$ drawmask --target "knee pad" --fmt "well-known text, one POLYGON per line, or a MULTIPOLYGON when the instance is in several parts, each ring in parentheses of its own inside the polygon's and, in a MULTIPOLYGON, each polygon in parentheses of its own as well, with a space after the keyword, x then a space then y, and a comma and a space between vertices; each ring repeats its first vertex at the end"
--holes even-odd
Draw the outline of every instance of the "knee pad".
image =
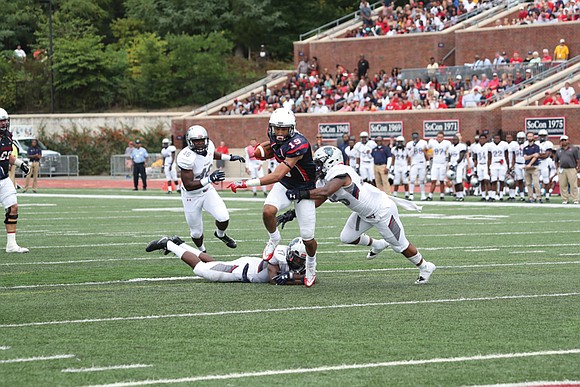
POLYGON ((17 224, 18 214, 13 215, 11 214, 10 213, 10 209, 9 207, 6 211, 5 219, 4 223, 7 224, 17 224))

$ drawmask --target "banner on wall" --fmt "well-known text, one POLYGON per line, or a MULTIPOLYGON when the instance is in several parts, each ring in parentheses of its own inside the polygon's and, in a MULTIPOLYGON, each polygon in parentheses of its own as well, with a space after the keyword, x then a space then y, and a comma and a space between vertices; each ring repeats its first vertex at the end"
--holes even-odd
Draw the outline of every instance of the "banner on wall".
POLYGON ((343 134, 350 134, 350 123, 318 123, 318 131, 322 136, 324 140, 337 139, 341 138, 343 134))
POLYGON ((373 138, 380 136, 384 138, 390 138, 399 136, 403 134, 403 121, 383 121, 381 122, 369 122, 369 133, 372 139, 373 138))
POLYGON ((531 117, 529 118, 525 118, 525 130, 526 132, 530 131, 536 134, 541 130, 545 130, 548 132, 548 136, 553 137, 564 135, 566 132, 566 122, 565 117, 531 117))
POLYGON ((460 131, 459 124, 459 120, 424 120, 423 123, 423 138, 429 139, 432 138, 436 138, 438 132, 441 131, 444 133, 444 138, 451 138, 460 131))

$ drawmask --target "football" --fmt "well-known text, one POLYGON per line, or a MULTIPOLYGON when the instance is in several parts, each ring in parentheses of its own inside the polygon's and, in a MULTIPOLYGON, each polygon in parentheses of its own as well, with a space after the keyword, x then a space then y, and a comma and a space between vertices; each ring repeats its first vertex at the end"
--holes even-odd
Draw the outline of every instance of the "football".
POLYGON ((274 157, 274 153, 272 149, 269 141, 268 141, 261 143, 256 146, 254 152, 254 157, 255 157, 260 160, 266 160, 271 158, 274 157))

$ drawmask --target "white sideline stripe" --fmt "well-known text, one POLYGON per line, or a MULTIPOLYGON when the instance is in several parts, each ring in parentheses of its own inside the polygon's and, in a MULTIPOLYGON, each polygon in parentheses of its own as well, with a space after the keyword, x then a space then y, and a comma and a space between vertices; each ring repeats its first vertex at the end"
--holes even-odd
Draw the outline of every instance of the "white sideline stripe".
POLYGON ((473 252, 490 251, 498 251, 501 249, 497 248, 486 248, 484 249, 468 249, 464 251, 469 252, 473 252))
POLYGON ((0 346, 0 350, 8 350, 12 347, 9 346, 0 346))
MULTIPOLYGON (((196 280, 202 279, 202 277, 196 276, 180 276, 178 277, 160 277, 138 278, 123 280, 95 281, 88 282, 74 283, 46 284, 19 285, 8 287, 0 287, 0 290, 23 289, 37 288, 54 287, 83 286, 116 284, 123 283, 158 282, 196 280)), ((552 262, 531 262, 509 263, 485 264, 459 265, 444 265, 438 266, 438 269, 478 268, 491 267, 529 266, 546 265, 555 265, 580 264, 580 261, 554 261, 552 262)), ((369 272, 398 271, 417 270, 417 267, 404 267, 402 268, 384 268, 362 269, 326 270, 318 270, 318 273, 352 273, 369 272)))
POLYGON ((545 250, 530 250, 526 251, 521 251, 509 252, 509 254, 520 254, 537 253, 545 253, 545 250))
POLYGON ((559 256, 580 256, 580 253, 560 253, 559 256))
POLYGON ((4 360, 0 360, 0 364, 16 363, 37 361, 54 360, 72 358, 76 356, 73 354, 67 354, 65 355, 43 356, 38 357, 24 358, 10 359, 4 360))
POLYGON ((580 292, 571 292, 569 293, 540 294, 485 297, 429 300, 398 301, 375 303, 351 304, 307 306, 280 308, 243 310, 235 310, 211 312, 203 312, 176 314, 140 316, 118 317, 87 319, 35 322, 11 324, 1 324, 0 328, 10 328, 36 326, 78 324, 83 323, 111 322, 120 321, 132 321, 173 318, 218 316, 231 315, 240 315, 266 313, 304 311, 316 310, 339 309, 360 308, 402 305, 434 304, 443 303, 488 301, 542 298, 569 297, 580 296, 580 292))
POLYGON ((165 379, 119 382, 110 384, 94 385, 88 387, 114 387, 137 386, 156 384, 172 384, 203 381, 237 379, 254 377, 284 375, 294 374, 352 370, 388 367, 432 364, 445 363, 453 363, 505 359, 545 356, 577 354, 580 353, 580 349, 572 349, 568 350, 560 350, 514 353, 481 355, 465 357, 437 358, 418 360, 403 360, 386 362, 359 364, 345 364, 333 366, 325 366, 309 368, 301 368, 237 373, 197 376, 174 379, 165 379))
POLYGON ((565 381, 537 381, 517 383, 498 384, 490 385, 481 385, 469 386, 472 387, 529 387, 552 386, 580 386, 580 381, 563 380, 565 381))
POLYGON ((111 366, 101 367, 79 368, 69 368, 61 370, 61 372, 68 373, 94 372, 113 370, 131 369, 140 368, 146 368, 151 367, 154 365, 140 364, 130 364, 128 365, 123 365, 111 366))

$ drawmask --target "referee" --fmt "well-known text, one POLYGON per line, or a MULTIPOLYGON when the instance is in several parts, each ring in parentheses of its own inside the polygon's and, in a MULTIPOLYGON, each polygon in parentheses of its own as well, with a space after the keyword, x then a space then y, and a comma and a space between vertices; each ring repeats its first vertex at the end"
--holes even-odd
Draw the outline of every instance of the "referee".
POLYGON ((136 139, 135 143, 135 147, 131 154, 131 158, 133 162, 133 169, 134 191, 138 191, 138 185, 139 177, 141 177, 144 191, 148 190, 147 189, 147 185, 146 164, 148 162, 149 156, 147 150, 141 146, 141 141, 136 139))

